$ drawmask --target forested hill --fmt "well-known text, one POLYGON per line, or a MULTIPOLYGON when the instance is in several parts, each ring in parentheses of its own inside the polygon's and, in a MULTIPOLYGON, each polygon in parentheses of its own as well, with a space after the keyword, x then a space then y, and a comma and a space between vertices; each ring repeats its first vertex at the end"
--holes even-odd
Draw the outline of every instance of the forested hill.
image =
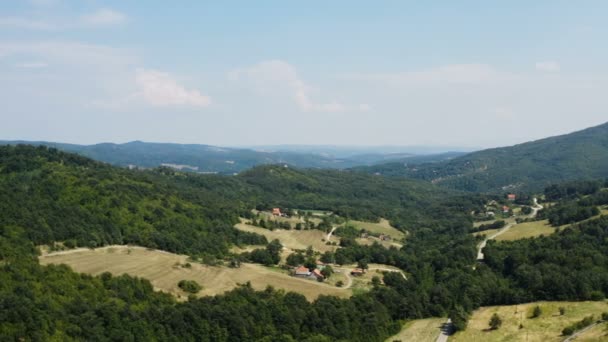
MULTIPOLYGON (((465 233, 472 222, 465 217, 472 204, 458 195, 416 180, 394 180, 342 171, 312 171, 273 166, 259 167, 238 176, 198 175, 166 168, 145 171, 121 169, 76 155, 44 147, 20 146, 0 146, 0 306, 0 340, 65 341, 89 341, 122 340, 145 341, 381 341, 400 330, 400 320, 444 313, 451 308, 453 298, 429 301, 437 286, 428 258, 442 257, 432 266, 438 272, 453 266, 469 271, 474 255, 474 241, 465 233), (414 281, 404 284, 401 277, 388 281, 391 285, 346 300, 324 295, 311 304, 302 295, 268 289, 259 293, 246 285, 222 296, 193 299, 179 304, 170 296, 155 292, 148 281, 127 276, 113 277, 107 273, 96 277, 76 274, 65 266, 42 266, 37 263, 35 245, 63 241, 67 247, 131 243, 201 257, 230 259, 227 248, 234 244, 254 244, 267 243, 262 236, 240 232, 232 227, 239 217, 247 215, 255 204, 262 205, 308 206, 312 209, 329 209, 355 218, 385 216, 410 230, 411 251, 405 252, 376 245, 343 248, 343 254, 354 261, 386 262, 408 271, 414 281)), ((444 284, 438 290, 448 293, 452 285, 444 284)))
POLYGON ((608 176, 608 123, 565 135, 552 137, 508 147, 489 149, 468 154, 448 161, 411 166, 397 163, 374 166, 366 169, 365 172, 378 173, 389 176, 405 176, 430 181, 445 187, 469 191, 530 190, 540 190, 546 185, 567 180, 600 178, 608 176))
POLYGON ((93 247, 110 244, 134 244, 194 255, 206 254, 216 256, 226 255, 229 245, 266 242, 264 238, 251 234, 245 234, 233 228, 239 216, 249 211, 249 207, 240 201, 224 199, 218 192, 199 190, 197 197, 176 186, 166 177, 150 172, 138 172, 117 168, 76 155, 42 147, 20 146, 0 146, 0 226, 19 226, 26 230, 28 239, 37 244, 47 244, 55 241, 65 242, 69 245, 93 247))
POLYGON ((91 145, 82 145, 51 142, 0 141, 1 145, 15 145, 19 144, 40 145, 56 148, 62 151, 76 153, 97 160, 120 166, 136 166, 142 168, 153 168, 165 165, 186 171, 206 173, 234 174, 258 165, 277 164, 288 164, 292 166, 304 168, 322 168, 341 169, 364 165, 369 165, 394 160, 406 159, 410 163, 418 163, 429 160, 444 160, 454 153, 445 154, 417 155, 409 153, 384 152, 378 151, 338 156, 326 153, 302 151, 274 150, 263 151, 244 148, 233 148, 195 144, 154 143, 135 141, 122 144, 106 143, 91 145))
MULTIPOLYGON (((473 193, 466 196, 416 180, 396 179, 338 170, 300 170, 278 166, 262 166, 236 176, 198 175, 166 168, 142 171, 121 169, 46 147, 0 146, 0 341, 312 341, 383 341, 400 330, 403 321, 427 317, 450 317, 458 329, 464 329, 468 313, 480 306, 553 299, 568 300, 603 299, 608 291, 607 241, 608 219, 603 217, 568 228, 547 238, 489 243, 486 252, 487 265, 475 265, 477 239, 467 233, 473 225, 467 213, 488 201, 473 193), (219 257, 225 262, 237 257, 227 251, 232 244, 266 243, 262 236, 239 232, 231 226, 257 204, 331 210, 352 218, 384 216, 409 233, 402 249, 350 244, 336 250, 336 257, 352 262, 380 263, 398 267, 407 273, 407 280, 395 271, 383 275, 383 283, 345 300, 325 295, 310 303, 300 294, 274 290, 255 291, 247 284, 220 296, 189 299, 181 304, 169 295, 156 292, 147 280, 105 273, 95 277, 73 272, 66 266, 40 266, 34 245, 59 241, 69 246, 96 246, 112 243, 131 243, 197 256, 196 260, 219 257)), ((549 194, 569 193, 570 186, 551 188, 549 194)))
POLYGON ((446 206, 459 195, 417 180, 391 179, 339 170, 300 170, 282 166, 260 166, 236 176, 203 175, 181 172, 168 168, 143 171, 117 168, 76 155, 41 146, 0 146, 0 225, 17 225, 25 228, 30 239, 38 245, 56 241, 66 241, 74 245, 91 247, 116 243, 130 243, 188 254, 206 254, 223 257, 231 244, 264 242, 261 237, 244 233, 232 228, 240 216, 247 216, 254 207, 265 209, 274 207, 316 209, 332 211, 345 217, 373 220, 386 217, 403 229, 440 226, 439 222, 464 216, 462 206, 473 206, 472 202, 460 202, 454 207, 446 206))

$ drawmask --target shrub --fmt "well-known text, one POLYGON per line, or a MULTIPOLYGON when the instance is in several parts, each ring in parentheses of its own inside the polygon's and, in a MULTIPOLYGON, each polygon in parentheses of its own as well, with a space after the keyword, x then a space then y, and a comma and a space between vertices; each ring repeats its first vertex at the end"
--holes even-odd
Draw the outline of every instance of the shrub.
POLYGON ((182 280, 178 282, 178 287, 182 289, 183 291, 188 292, 193 294, 198 293, 201 289, 202 291, 202 286, 197 283, 196 281, 188 280, 182 280))
POLYGON ((502 320, 497 313, 494 313, 491 318, 489 322, 489 325, 492 330, 495 330, 499 328, 502 324, 502 320))
POLYGON ((540 316, 542 313, 542 309, 537 305, 533 310, 532 316, 530 317, 535 318, 536 318, 540 316))

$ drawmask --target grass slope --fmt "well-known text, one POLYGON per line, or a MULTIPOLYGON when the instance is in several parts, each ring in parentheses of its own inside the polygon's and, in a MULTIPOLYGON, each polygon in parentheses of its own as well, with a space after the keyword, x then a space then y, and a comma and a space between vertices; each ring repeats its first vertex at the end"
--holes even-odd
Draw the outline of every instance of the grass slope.
POLYGON ((343 289, 314 281, 292 277, 280 270, 266 267, 255 264, 242 264, 241 268, 214 267, 193 263, 189 269, 178 265, 187 263, 187 256, 132 246, 109 246, 104 248, 71 250, 42 255, 39 259, 42 264, 66 264, 78 272, 97 275, 105 272, 109 272, 115 275, 127 274, 147 279, 151 282, 155 289, 173 294, 183 299, 187 298, 187 294, 177 287, 177 283, 184 279, 197 281, 204 288, 197 294, 201 296, 221 294, 249 281, 255 289, 261 290, 269 286, 303 294, 307 299, 312 300, 321 295, 332 295, 340 297, 348 297, 353 293, 348 289, 343 289))
POLYGON ((408 342, 406 341, 427 342, 435 342, 440 332, 441 327, 445 322, 447 318, 430 318, 428 319, 422 319, 410 321, 405 324, 399 334, 393 336, 387 339, 386 342, 399 341, 408 342))
POLYGON ((592 315, 597 318, 604 312, 608 311, 608 304, 604 301, 596 302, 540 302, 517 305, 484 307, 475 311, 469 320, 467 329, 452 336, 449 340, 454 342, 485 341, 489 342, 498 341, 519 341, 542 342, 562 341, 565 337, 560 334, 563 328, 582 319, 587 316, 592 315), (504 323, 498 330, 489 331, 488 323, 493 313, 498 313, 504 323), (537 318, 530 318, 532 310, 537 305, 541 306, 542 314, 537 318), (563 307, 567 310, 562 317, 559 313, 559 307, 563 307), (523 324, 523 329, 519 328, 520 323, 523 324))
POLYGON ((277 229, 271 230, 241 223, 234 226, 239 230, 246 232, 259 234, 265 236, 270 241, 276 239, 278 239, 284 247, 292 250, 299 249, 305 250, 310 245, 315 250, 322 252, 336 250, 335 246, 326 245, 324 241, 327 236, 328 235, 319 230, 314 229, 310 230, 295 230, 277 229))

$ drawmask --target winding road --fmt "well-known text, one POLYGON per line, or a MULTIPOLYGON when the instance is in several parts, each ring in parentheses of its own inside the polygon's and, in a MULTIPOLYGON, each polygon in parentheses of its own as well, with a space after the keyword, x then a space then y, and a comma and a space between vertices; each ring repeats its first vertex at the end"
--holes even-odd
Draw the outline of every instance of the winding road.
MULTIPOLYGON (((482 251, 485 247, 488 241, 494 239, 507 231, 516 224, 513 220, 497 232, 485 238, 478 246, 477 260, 484 260, 484 255, 482 251)), ((536 198, 533 198, 534 205, 532 208, 532 212, 526 218, 535 218, 539 210, 543 209, 543 206, 538 203, 536 198)))

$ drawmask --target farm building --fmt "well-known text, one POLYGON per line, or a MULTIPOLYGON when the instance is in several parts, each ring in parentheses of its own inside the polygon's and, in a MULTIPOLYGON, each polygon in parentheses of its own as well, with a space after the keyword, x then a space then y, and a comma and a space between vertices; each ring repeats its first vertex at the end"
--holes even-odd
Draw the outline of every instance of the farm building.
POLYGON ((313 277, 317 279, 318 280, 323 280, 324 278, 324 277, 321 273, 319 269, 314 269, 312 273, 311 272, 311 277, 313 277))
POLYGON ((306 277, 311 275, 311 273, 308 268, 304 267, 305 266, 301 266, 297 268, 296 267, 294 275, 297 276, 299 276, 306 277))
POLYGON ((364 270, 363 270, 359 268, 357 268, 353 269, 350 273, 352 274, 350 275, 357 276, 362 276, 364 274, 364 270))
POLYGON ((275 216, 282 216, 282 214, 280 208, 273 208, 272 210, 272 214, 275 216))

